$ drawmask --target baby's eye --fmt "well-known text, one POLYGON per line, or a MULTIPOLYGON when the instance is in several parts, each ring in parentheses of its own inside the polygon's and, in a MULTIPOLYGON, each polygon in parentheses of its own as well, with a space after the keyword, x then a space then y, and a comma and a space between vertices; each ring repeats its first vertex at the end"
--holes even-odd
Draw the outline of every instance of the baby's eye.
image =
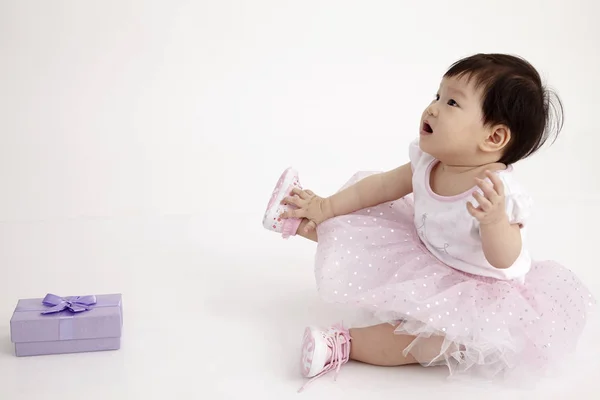
POLYGON ((435 95, 435 100, 438 101, 439 101, 440 97, 440 95, 438 94, 435 95))
POLYGON ((458 106, 458 105, 455 100, 451 99, 450 99, 447 104, 454 107, 457 106, 458 106))

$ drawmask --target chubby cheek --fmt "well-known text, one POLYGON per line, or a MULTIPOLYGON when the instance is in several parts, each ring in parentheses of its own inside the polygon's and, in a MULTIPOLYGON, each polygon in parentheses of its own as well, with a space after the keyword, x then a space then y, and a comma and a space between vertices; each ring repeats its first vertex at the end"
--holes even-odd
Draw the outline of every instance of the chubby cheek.
POLYGON ((477 134, 481 132, 484 128, 482 123, 478 118, 470 117, 472 118, 459 119, 456 121, 458 126, 463 134, 477 134))
POLYGON ((455 121, 457 122, 452 122, 447 126, 445 126, 444 135, 449 142, 456 143, 462 143, 470 137, 472 137, 472 131, 471 127, 465 124, 461 123, 461 121, 455 121))

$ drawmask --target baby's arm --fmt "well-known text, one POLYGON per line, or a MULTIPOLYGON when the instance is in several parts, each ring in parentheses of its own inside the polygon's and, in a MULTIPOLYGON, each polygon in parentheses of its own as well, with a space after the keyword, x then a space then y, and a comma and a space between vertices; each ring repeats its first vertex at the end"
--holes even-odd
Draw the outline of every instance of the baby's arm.
POLYGON ((408 163, 395 169, 382 173, 375 174, 367 177, 361 180, 355 184, 329 197, 324 200, 324 210, 328 218, 348 214, 361 209, 374 206, 401 198, 412 192, 412 171, 411 164, 408 163))
POLYGON ((492 183, 476 178, 477 184, 484 193, 474 192, 473 196, 480 206, 475 207, 470 202, 466 205, 469 211, 480 223, 480 233, 484 255, 489 263, 496 268, 503 269, 511 267, 521 253, 522 243, 520 224, 511 224, 506 212, 504 186, 498 175, 486 170, 486 174, 492 183))
POLYGON ((496 268, 502 269, 509 268, 517 259, 521 253, 522 241, 519 224, 511 224, 506 218, 494 223, 484 224, 480 225, 480 233, 482 241, 484 254, 489 263, 496 268))

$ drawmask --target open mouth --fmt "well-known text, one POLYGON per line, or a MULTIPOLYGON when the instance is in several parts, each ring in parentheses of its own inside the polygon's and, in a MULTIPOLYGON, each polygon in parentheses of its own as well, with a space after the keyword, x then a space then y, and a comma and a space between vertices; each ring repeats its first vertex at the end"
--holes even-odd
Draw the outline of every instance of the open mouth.
POLYGON ((433 133, 433 130, 431 126, 426 122, 425 121, 422 128, 423 132, 430 134, 433 133))

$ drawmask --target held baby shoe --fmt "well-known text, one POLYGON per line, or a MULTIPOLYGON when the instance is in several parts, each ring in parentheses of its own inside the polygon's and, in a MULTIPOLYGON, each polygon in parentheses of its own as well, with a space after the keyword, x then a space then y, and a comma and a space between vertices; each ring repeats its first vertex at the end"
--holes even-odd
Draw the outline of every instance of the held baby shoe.
POLYGON ((336 371, 335 376, 336 377, 342 365, 349 361, 350 353, 351 338, 348 330, 339 325, 336 325, 326 330, 313 327, 306 327, 302 343, 301 358, 301 371, 303 376, 312 379, 303 386, 299 391, 303 391, 306 386, 314 380, 334 370, 336 371))
POLYGON ((263 218, 263 227, 274 232, 281 233, 283 238, 286 239, 290 236, 294 236, 301 222, 300 218, 290 218, 284 219, 280 218, 281 213, 288 210, 297 208, 293 205, 284 205, 280 203, 284 198, 290 195, 293 187, 302 188, 299 182, 298 173, 290 167, 285 170, 280 177, 274 189, 263 218))

